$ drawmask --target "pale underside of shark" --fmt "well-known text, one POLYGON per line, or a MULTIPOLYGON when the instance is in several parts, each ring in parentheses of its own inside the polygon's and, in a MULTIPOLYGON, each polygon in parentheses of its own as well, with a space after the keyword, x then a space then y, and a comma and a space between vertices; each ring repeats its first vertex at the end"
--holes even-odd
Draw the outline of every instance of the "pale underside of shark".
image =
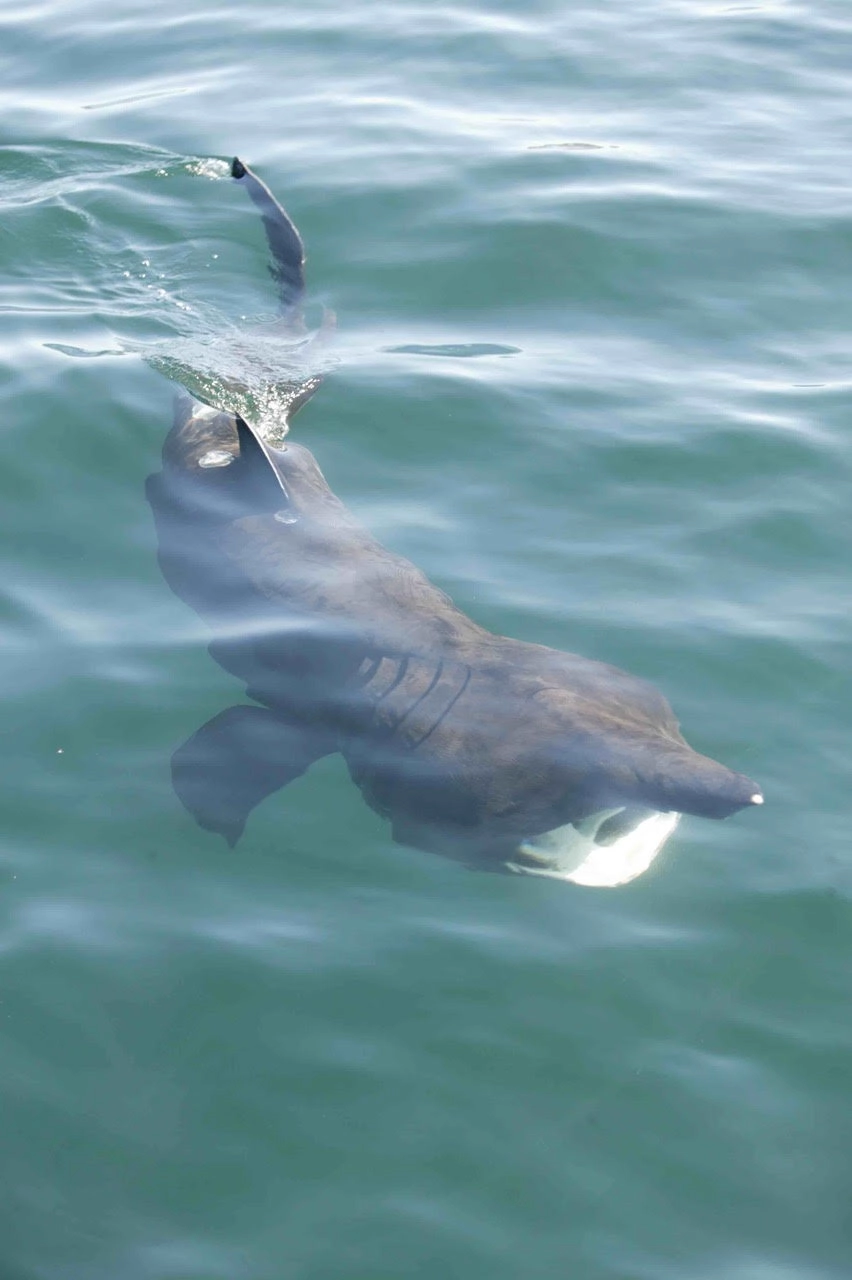
MULTIPOLYGON (((312 454, 302 445, 272 446, 269 437, 233 414, 181 397, 163 452, 163 469, 146 486, 158 530, 160 563, 168 584, 213 627, 212 657, 246 684, 252 703, 230 708, 199 729, 173 756, 173 781, 179 798, 201 825, 236 842, 253 807, 325 756, 339 751, 368 804, 391 822, 393 837, 401 843, 449 855, 472 866, 553 876, 589 885, 625 884, 648 867, 684 813, 720 818, 763 800, 756 783, 689 748, 664 697, 646 682, 598 661, 489 633, 462 612, 410 562, 382 547, 331 492, 312 454)), ((280 295, 282 340, 303 344, 304 253, 299 235, 286 213, 252 171, 235 160, 232 172, 261 211, 280 295)), ((288 418, 313 394, 321 379, 308 372, 290 388, 288 418)), ((273 436, 282 445, 288 423, 281 422, 273 436)))

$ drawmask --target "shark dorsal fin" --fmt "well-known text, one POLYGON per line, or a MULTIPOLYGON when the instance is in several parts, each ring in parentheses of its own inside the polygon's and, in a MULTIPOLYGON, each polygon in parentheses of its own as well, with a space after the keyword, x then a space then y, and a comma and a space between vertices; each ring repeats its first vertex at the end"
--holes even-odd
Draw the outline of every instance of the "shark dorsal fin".
POLYGON ((276 451, 267 444, 260 433, 240 416, 236 416, 237 432, 241 467, 246 468, 256 489, 256 496, 262 506, 274 509, 290 505, 290 495, 275 456, 276 451))

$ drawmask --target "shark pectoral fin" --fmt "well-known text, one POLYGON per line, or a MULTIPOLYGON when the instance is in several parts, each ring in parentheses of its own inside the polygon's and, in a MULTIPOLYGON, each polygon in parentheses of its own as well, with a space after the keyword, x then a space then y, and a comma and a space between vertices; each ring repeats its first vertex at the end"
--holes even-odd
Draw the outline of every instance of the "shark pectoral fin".
POLYGON ((312 764, 336 748, 329 735, 291 724, 261 706, 240 705, 229 708, 209 721, 175 751, 172 760, 172 778, 174 789, 180 801, 202 827, 222 835, 232 848, 242 835, 249 813, 261 801, 299 776, 312 764))

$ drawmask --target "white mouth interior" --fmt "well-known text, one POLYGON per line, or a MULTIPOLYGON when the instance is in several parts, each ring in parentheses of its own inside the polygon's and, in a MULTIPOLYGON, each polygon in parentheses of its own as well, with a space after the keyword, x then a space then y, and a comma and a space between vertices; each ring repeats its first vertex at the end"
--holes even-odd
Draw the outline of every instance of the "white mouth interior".
POLYGON ((601 811, 576 824, 567 824, 520 844, 518 851, 535 864, 506 862, 507 869, 522 874, 542 875, 592 887, 614 887, 628 883, 644 873, 655 859, 678 824, 681 815, 676 812, 647 812, 618 837, 608 842, 597 843, 596 837, 607 820, 624 811, 618 808, 601 811))

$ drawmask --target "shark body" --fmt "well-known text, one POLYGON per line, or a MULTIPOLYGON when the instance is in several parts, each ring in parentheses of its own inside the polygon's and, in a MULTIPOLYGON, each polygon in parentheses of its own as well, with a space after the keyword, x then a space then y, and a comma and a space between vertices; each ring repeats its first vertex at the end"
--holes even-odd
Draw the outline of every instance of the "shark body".
MULTIPOLYGON (((147 492, 158 532, 160 564, 170 587, 213 627, 212 657, 244 683, 252 703, 227 709, 197 731, 173 756, 173 781, 179 798, 200 823, 235 844, 253 807, 328 754, 340 752, 368 804, 391 822, 394 839, 484 868, 526 871, 595 884, 621 883, 646 869, 683 812, 716 819, 763 801, 755 782, 692 750, 684 740, 668 701, 651 685, 606 663, 489 633, 463 612, 412 563, 379 544, 330 490, 311 451, 297 443, 276 447, 240 418, 181 397, 164 449, 162 471, 148 479, 147 492)), ((251 170, 235 159, 232 172, 261 211, 278 283, 284 332, 303 337, 304 253, 300 237, 285 211, 251 170)), ((307 376, 289 395, 289 416, 316 390, 320 378, 307 376)))

